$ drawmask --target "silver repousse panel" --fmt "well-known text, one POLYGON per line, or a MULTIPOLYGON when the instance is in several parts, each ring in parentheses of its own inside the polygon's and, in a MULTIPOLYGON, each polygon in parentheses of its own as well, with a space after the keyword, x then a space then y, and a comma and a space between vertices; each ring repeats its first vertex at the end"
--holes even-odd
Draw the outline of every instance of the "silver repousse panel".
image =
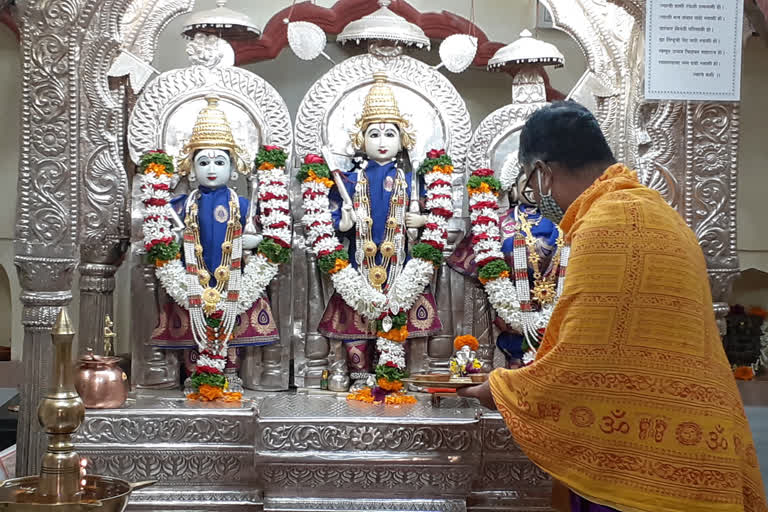
POLYGON ((222 97, 221 105, 231 123, 236 141, 245 149, 252 159, 262 144, 273 144, 282 147, 290 154, 292 146, 292 133, 289 113, 284 101, 277 91, 261 77, 243 69, 231 67, 210 68, 202 66, 191 67, 165 72, 148 84, 132 113, 128 126, 128 144, 132 161, 138 162, 142 154, 152 149, 162 149, 175 157, 191 134, 198 113, 205 104, 205 95, 216 93, 222 97))
POLYGON ((316 82, 306 94, 298 110, 296 121, 296 153, 300 159, 309 153, 319 153, 323 145, 329 145, 338 159, 333 165, 343 169, 349 166, 348 157, 353 154, 350 137, 355 131, 355 122, 361 111, 364 97, 373 81, 373 71, 386 71, 398 101, 400 110, 413 126, 416 141, 414 149, 410 151, 411 158, 416 164, 424 159, 429 149, 444 148, 450 154, 459 175, 463 165, 471 134, 471 120, 464 101, 450 82, 444 75, 420 61, 407 56, 384 59, 368 54, 347 59, 333 68, 316 82))
POLYGON ((439 421, 441 423, 457 422, 462 423, 477 421, 477 408, 467 400, 459 399, 445 402, 445 406, 438 409, 433 408, 428 400, 419 400, 417 404, 392 407, 385 407, 348 400, 344 397, 336 397, 295 394, 284 394, 276 397, 265 399, 259 408, 258 413, 261 420, 270 422, 278 420, 331 421, 337 418, 356 418, 360 423, 373 422, 404 423, 439 421))

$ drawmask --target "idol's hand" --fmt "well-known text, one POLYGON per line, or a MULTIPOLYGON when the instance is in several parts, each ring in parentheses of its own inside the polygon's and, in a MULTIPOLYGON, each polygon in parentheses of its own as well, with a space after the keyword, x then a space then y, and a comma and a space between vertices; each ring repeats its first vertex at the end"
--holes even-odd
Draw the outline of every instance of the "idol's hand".
POLYGON ((483 406, 492 410, 496 410, 497 408, 493 398, 490 386, 490 381, 487 381, 480 385, 457 389, 457 394, 460 396, 470 398, 476 398, 483 406))
POLYGON ((256 248, 260 244, 263 239, 263 235, 243 234, 242 237, 242 244, 244 250, 252 250, 256 248))
POLYGON ((354 212, 351 206, 342 206, 341 213, 341 218, 339 222, 339 231, 344 232, 349 231, 353 227, 355 223, 355 219, 354 212))
POLYGON ((411 213, 409 212, 405 214, 405 224, 408 229, 417 229, 422 227, 426 224, 427 216, 416 213, 411 213))

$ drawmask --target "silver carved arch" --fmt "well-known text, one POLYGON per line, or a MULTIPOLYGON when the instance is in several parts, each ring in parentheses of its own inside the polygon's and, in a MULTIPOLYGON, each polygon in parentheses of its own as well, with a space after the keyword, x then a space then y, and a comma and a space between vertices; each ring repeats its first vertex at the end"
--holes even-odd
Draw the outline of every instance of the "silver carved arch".
MULTIPOLYGON (((383 59, 367 54, 347 59, 333 68, 316 82, 306 94, 298 110, 296 121, 296 154, 301 158, 310 153, 318 153, 323 145, 330 145, 332 151, 339 159, 335 166, 342 168, 349 165, 343 155, 352 155, 350 137, 342 135, 352 133, 366 93, 373 81, 372 76, 375 71, 385 70, 397 97, 401 112, 409 119, 416 134, 415 148, 410 152, 413 161, 422 161, 428 150, 443 148, 451 155, 456 171, 454 177, 460 177, 471 134, 471 120, 464 101, 447 78, 430 66, 418 60, 407 56, 383 59)), ((455 183, 454 194, 462 193, 463 182, 455 183)))
POLYGON ((151 82, 142 94, 132 113, 128 127, 128 140, 131 159, 137 163, 144 152, 154 148, 162 148, 175 157, 181 149, 183 140, 189 136, 198 112, 205 104, 204 96, 215 93, 221 97, 221 107, 227 114, 238 142, 253 158, 261 145, 270 144, 281 146, 290 155, 292 147, 292 132, 289 112, 284 100, 274 88, 261 77, 241 68, 225 67, 210 69, 204 66, 193 66, 163 73, 151 82))

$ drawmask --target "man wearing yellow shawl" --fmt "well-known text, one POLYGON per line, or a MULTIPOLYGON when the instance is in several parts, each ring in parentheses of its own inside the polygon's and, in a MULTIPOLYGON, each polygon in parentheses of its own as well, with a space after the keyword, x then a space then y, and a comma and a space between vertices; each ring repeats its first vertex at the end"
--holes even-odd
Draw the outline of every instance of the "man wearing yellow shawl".
POLYGON ((675 512, 764 512, 768 509, 754 444, 739 393, 716 326, 705 260, 694 233, 658 193, 640 184, 635 173, 616 162, 594 117, 583 106, 570 102, 553 104, 532 114, 521 134, 519 158, 542 214, 561 225, 571 249, 563 293, 557 304, 534 363, 520 370, 495 370, 486 384, 463 392, 500 411, 514 438, 530 459, 571 491, 570 511, 675 512))

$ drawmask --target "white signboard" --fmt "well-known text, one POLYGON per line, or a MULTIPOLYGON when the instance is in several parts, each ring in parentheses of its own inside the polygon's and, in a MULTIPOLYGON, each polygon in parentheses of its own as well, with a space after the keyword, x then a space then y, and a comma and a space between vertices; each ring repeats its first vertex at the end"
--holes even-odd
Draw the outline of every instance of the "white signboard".
POLYGON ((740 97, 740 88, 743 17, 744 2, 740 0, 646 0, 645 99, 672 100, 738 101, 740 97))

